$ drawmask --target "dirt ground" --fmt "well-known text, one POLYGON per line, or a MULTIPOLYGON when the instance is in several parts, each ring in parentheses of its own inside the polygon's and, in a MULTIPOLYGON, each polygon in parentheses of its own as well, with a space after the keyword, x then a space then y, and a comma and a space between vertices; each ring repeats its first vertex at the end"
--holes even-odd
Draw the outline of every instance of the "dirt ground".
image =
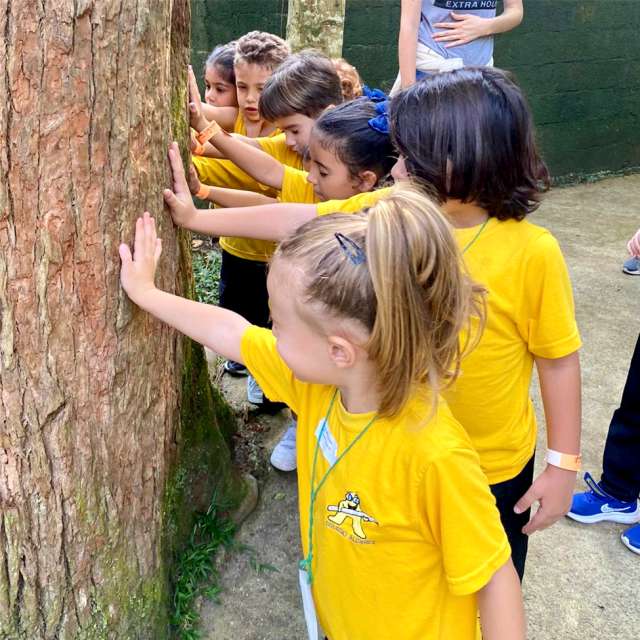
MULTIPOLYGON (((610 417, 618 403, 635 340, 640 330, 640 278, 623 275, 619 267, 626 256, 626 241, 640 225, 640 174, 554 190, 530 220, 549 228, 560 241, 570 269, 574 287, 578 320, 584 344, 582 351, 583 383, 583 467, 599 479, 602 452, 610 417)), ((238 540, 254 550, 257 561, 278 569, 258 571, 250 553, 232 553, 220 560, 223 592, 220 604, 202 603, 203 637, 218 640, 303 640, 306 636, 297 585, 297 562, 300 556, 295 475, 277 472, 268 465, 268 455, 287 424, 287 411, 271 416, 247 413, 249 419, 238 441, 237 451, 243 465, 257 476, 260 489, 260 502, 239 531, 238 540)), ((640 636, 640 606, 637 599, 640 582, 640 559, 621 544, 619 536, 625 526, 614 524, 581 525, 565 518, 548 530, 532 535, 524 585, 530 640, 632 640, 640 636)), ((234 406, 245 412, 243 381, 224 377, 222 386, 234 406)), ((539 436, 539 451, 546 449, 543 426, 539 436)))

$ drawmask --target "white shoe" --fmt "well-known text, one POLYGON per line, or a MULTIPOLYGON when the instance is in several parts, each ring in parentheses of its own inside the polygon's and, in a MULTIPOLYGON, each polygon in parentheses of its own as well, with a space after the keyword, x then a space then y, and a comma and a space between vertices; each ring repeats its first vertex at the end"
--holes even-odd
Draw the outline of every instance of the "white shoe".
POLYGON ((247 378, 247 398, 249 402, 253 404, 260 405, 264 403, 264 394, 262 390, 256 380, 253 376, 249 375, 247 378))
POLYGON ((297 424, 296 420, 292 420, 289 426, 284 434, 273 450, 270 459, 271 464, 277 469, 283 471, 293 471, 297 468, 296 447, 296 440, 297 424))

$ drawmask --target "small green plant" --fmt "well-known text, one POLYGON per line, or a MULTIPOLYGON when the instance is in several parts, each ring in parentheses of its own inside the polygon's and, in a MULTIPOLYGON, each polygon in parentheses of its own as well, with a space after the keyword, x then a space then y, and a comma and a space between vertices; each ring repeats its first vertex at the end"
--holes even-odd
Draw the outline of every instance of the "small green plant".
POLYGON ((196 600, 200 595, 217 601, 221 588, 216 584, 217 574, 214 564, 215 554, 221 546, 228 547, 232 546, 235 525, 223 515, 226 511, 222 505, 216 503, 215 496, 207 512, 198 516, 195 523, 188 543, 178 560, 171 621, 176 637, 182 640, 198 640, 202 637, 199 628, 200 615, 195 606, 196 600))
POLYGON ((259 562, 257 551, 252 547, 248 545, 239 543, 235 543, 231 546, 233 550, 242 554, 248 557, 250 567, 257 573, 279 572, 279 569, 275 565, 259 562))
POLYGON ((218 304, 218 285, 220 277, 221 255, 219 251, 215 249, 203 250, 193 251, 192 258, 196 297, 198 301, 209 304, 218 304))

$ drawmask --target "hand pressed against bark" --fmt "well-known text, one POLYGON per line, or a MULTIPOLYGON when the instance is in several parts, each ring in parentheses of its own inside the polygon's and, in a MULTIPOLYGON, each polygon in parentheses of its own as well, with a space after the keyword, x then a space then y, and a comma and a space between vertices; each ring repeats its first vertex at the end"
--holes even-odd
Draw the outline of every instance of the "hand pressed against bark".
POLYGON ((156 267, 160 257, 162 248, 161 241, 156 235, 155 222, 148 212, 145 212, 142 218, 137 218, 136 225, 133 257, 129 245, 122 243, 119 248, 119 253, 122 261, 121 272, 121 283, 130 299, 138 304, 145 294, 155 289, 154 279, 156 267))
POLYGON ((202 111, 202 104, 196 79, 192 68, 189 64, 188 71, 189 105, 189 111, 190 125, 199 132, 203 130, 209 124, 202 111))
POLYGON ((177 143, 173 142, 169 148, 168 154, 173 180, 173 190, 167 189, 163 191, 164 200, 169 208, 174 223, 179 226, 189 228, 189 225, 193 220, 197 214, 186 178, 177 143))

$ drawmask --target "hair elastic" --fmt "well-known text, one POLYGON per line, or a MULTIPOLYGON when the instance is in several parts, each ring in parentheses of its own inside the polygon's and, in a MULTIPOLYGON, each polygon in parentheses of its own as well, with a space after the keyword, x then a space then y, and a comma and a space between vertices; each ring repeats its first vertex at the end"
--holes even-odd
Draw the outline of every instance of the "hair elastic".
POLYGON ((372 89, 366 85, 363 85, 362 90, 362 94, 366 97, 373 102, 382 102, 388 100, 388 96, 380 89, 372 89))
POLYGON ((366 261, 366 256, 363 250, 355 241, 339 232, 334 234, 342 251, 349 260, 355 265, 360 265, 366 261))
POLYGON ((389 127, 389 118, 388 111, 389 101, 387 100, 375 103, 375 109, 377 116, 368 120, 368 125, 374 130, 385 135, 389 135, 390 128, 389 127))

